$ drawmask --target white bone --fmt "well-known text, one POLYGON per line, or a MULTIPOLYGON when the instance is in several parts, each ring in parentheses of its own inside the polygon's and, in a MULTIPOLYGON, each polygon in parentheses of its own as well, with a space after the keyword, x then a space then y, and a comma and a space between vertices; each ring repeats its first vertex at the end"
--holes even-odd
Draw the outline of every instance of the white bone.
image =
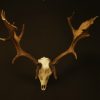
POLYGON ((41 57, 43 58, 38 59, 38 62, 42 64, 42 68, 44 69, 48 69, 49 67, 50 59, 46 57, 41 57))

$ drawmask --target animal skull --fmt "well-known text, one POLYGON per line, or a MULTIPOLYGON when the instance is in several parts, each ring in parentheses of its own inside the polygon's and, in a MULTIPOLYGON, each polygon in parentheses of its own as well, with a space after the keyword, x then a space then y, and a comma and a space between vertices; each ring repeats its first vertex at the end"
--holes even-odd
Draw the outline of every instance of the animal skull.
POLYGON ((47 85, 48 81, 49 78, 51 74, 53 74, 55 79, 57 79, 56 71, 55 67, 56 65, 60 60, 61 59, 65 56, 67 56, 69 54, 73 54, 77 60, 77 53, 75 51, 75 47, 78 41, 83 38, 88 37, 89 35, 87 31, 87 30, 94 22, 97 17, 98 19, 98 16, 96 16, 85 21, 80 24, 79 28, 75 29, 73 26, 71 21, 73 16, 71 16, 67 18, 69 26, 71 30, 73 35, 73 39, 68 49, 67 49, 51 61, 49 58, 43 57, 39 59, 38 60, 29 53, 22 49, 20 43, 21 40, 24 33, 24 23, 23 25, 21 33, 18 36, 17 31, 17 25, 16 27, 13 23, 12 25, 6 18, 5 13, 2 9, 1 14, 1 16, 0 17, 4 23, 6 27, 9 32, 9 37, 7 38, 0 38, 0 40, 4 41, 9 40, 11 40, 14 45, 15 48, 17 53, 15 57, 13 58, 12 63, 13 65, 15 61, 15 60, 22 56, 26 57, 32 61, 37 67, 36 72, 36 78, 38 77, 40 81, 41 85, 41 90, 46 90, 47 85))
POLYGON ((40 81, 41 85, 41 90, 46 90, 47 85, 48 81, 49 78, 52 73, 50 66, 50 59, 45 57, 41 57, 43 58, 38 59, 38 63, 42 64, 41 65, 41 67, 38 72, 38 77, 40 81))

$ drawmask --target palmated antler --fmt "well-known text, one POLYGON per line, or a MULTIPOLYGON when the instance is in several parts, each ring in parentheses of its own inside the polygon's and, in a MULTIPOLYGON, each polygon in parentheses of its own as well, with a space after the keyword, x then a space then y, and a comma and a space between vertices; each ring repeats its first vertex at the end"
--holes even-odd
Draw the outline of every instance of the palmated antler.
POLYGON ((9 22, 7 20, 5 16, 5 12, 2 10, 1 14, 1 18, 4 23, 6 27, 9 32, 9 37, 7 38, 0 38, 0 40, 4 41, 9 40, 11 39, 15 47, 17 54, 13 59, 12 61, 12 65, 15 61, 15 60, 22 56, 26 57, 31 60, 33 60, 31 61, 35 64, 38 64, 38 61, 28 53, 21 48, 20 43, 21 40, 24 32, 24 24, 23 24, 21 33, 19 34, 21 35, 17 35, 16 30, 17 32, 17 27, 13 24, 12 24, 9 22))
POLYGON ((77 55, 75 51, 75 47, 78 41, 83 38, 87 37, 90 35, 87 33, 87 29, 93 24, 95 20, 98 16, 92 18, 83 22, 79 27, 78 29, 74 29, 74 28, 71 23, 72 16, 71 16, 67 18, 68 22, 69 25, 72 31, 73 35, 73 39, 71 44, 69 48, 56 57, 51 63, 53 65, 55 65, 60 59, 69 54, 73 54, 77 60, 77 55))

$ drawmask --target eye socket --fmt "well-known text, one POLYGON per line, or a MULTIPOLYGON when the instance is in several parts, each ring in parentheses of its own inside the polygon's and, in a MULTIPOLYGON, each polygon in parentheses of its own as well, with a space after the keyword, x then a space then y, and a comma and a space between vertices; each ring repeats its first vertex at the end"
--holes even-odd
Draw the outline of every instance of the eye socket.
POLYGON ((40 63, 39 62, 37 66, 40 68, 41 68, 42 64, 40 63))
POLYGON ((41 78, 40 76, 40 80, 43 80, 42 76, 41 78))
POLYGON ((50 78, 48 77, 45 79, 48 80, 50 78))
POLYGON ((37 64, 40 66, 43 64, 39 63, 37 64))

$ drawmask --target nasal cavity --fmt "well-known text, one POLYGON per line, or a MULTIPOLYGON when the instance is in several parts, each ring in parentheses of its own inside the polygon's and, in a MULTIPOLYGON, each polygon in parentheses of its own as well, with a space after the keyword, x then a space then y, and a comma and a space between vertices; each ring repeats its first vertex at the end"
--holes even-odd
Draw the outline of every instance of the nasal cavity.
POLYGON ((46 85, 42 85, 41 88, 41 90, 45 91, 46 89, 46 85))

